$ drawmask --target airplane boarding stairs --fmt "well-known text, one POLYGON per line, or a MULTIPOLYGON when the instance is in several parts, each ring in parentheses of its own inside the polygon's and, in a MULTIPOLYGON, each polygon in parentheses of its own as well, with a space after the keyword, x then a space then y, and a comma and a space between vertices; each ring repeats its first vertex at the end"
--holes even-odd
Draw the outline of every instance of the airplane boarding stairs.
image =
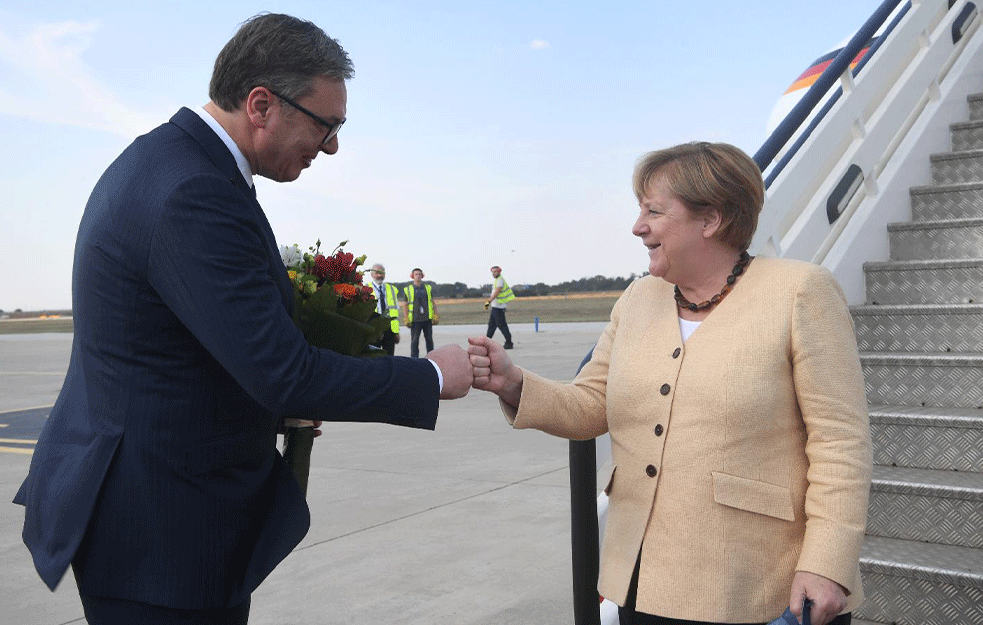
POLYGON ((983 94, 970 96, 970 121, 951 125, 953 152, 931 156, 932 185, 911 188, 912 222, 889 224, 890 261, 864 263, 867 305, 852 307, 870 409, 874 464, 867 531, 860 564, 867 598, 853 622, 931 625, 983 624, 983 330, 983 94))

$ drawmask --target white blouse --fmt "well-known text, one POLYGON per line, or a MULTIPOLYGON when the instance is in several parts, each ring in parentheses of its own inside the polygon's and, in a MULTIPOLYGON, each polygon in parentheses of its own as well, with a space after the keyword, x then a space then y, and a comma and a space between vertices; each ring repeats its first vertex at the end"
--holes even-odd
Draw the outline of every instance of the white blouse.
POLYGON ((682 341, 685 343, 686 341, 700 325, 703 321, 692 321, 679 318, 679 322, 682 341))

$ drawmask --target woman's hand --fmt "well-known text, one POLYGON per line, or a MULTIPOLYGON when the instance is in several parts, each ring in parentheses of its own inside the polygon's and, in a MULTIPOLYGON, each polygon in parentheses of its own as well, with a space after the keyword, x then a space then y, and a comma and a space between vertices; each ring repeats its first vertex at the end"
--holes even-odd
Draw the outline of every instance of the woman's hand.
POLYGON ((486 337, 475 337, 467 339, 469 343, 468 352, 474 372, 473 388, 493 392, 508 404, 514 407, 518 407, 521 395, 522 383, 522 371, 514 365, 502 346, 486 337))
POLYGON ((847 602, 845 589, 839 584, 827 578, 805 571, 797 571, 793 579, 789 605, 792 613, 802 622, 802 612, 804 600, 808 598, 813 602, 810 613, 812 625, 826 625, 846 608, 847 602))

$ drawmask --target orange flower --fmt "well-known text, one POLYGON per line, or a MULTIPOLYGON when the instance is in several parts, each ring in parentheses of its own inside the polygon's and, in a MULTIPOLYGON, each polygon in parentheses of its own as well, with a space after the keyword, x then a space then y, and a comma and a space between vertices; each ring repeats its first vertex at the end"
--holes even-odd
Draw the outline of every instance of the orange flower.
POLYGON ((359 286, 343 283, 333 285, 334 291, 341 297, 347 299, 356 299, 361 293, 362 290, 359 286))

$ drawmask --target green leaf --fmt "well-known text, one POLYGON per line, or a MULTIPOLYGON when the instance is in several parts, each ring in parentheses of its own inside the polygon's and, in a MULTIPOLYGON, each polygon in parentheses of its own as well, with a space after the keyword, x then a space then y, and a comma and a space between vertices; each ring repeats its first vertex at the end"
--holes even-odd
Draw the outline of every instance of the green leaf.
POLYGON ((349 318, 361 321, 368 320, 374 313, 376 306, 375 299, 363 302, 348 302, 338 309, 339 313, 349 318))
POLYGON ((353 320, 333 312, 322 310, 306 305, 300 316, 298 325, 303 332, 309 343, 318 347, 353 356, 357 356, 364 352, 367 346, 378 339, 379 335, 374 327, 370 324, 353 320))
MULTIPOLYGON (((306 306, 315 308, 326 311, 335 312, 338 310, 338 299, 337 295, 330 286, 325 285, 318 289, 316 293, 307 297, 305 301, 306 306)), ((316 283, 316 277, 312 277, 316 283)))
POLYGON ((303 291, 306 298, 314 297, 320 291, 317 287, 318 278, 312 274, 304 274, 299 277, 299 280, 302 284, 304 288, 303 291))

